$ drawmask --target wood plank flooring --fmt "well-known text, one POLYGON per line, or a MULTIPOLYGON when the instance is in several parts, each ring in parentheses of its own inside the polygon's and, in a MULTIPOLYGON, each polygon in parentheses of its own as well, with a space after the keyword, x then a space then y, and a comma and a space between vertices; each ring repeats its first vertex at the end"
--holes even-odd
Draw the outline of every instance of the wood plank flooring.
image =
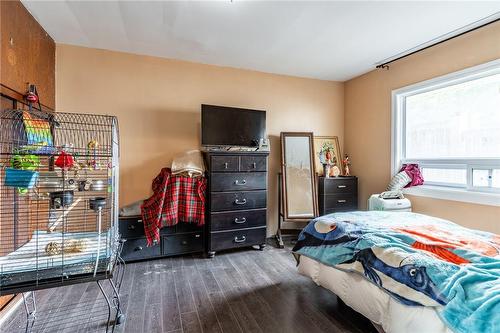
MULTIPOLYGON (((289 248, 279 249, 268 246, 264 251, 242 250, 217 253, 214 259, 205 259, 201 256, 185 256, 128 264, 121 293, 123 309, 126 314, 126 321, 117 327, 116 332, 124 333, 177 332, 181 333, 216 332, 232 333, 237 332, 376 332, 370 322, 340 302, 335 295, 316 285, 309 279, 298 274, 289 248)), ((107 315, 107 307, 96 283, 89 283, 36 291, 38 313, 33 332, 104 332, 107 315)), ((25 326, 24 308, 20 307, 0 332, 5 333, 24 332, 25 326)))

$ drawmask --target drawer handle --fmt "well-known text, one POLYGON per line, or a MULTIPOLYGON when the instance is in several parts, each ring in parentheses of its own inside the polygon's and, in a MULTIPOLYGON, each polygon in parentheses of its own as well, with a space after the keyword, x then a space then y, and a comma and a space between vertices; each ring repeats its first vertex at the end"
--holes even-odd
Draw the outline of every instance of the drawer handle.
POLYGON ((341 200, 337 200, 338 203, 345 203, 348 201, 343 199, 341 200))
POLYGON ((246 241, 246 237, 244 236, 240 236, 242 237, 235 237, 234 240, 235 243, 242 243, 246 241))
POLYGON ((128 230, 135 230, 135 225, 129 225, 128 228, 128 230))
POLYGON ((235 180, 235 185, 237 185, 241 186, 246 184, 247 183, 245 179, 244 179, 240 182, 239 180, 235 180))
POLYGON ((237 199, 233 202, 238 205, 242 205, 246 204, 247 201, 245 197, 244 199, 240 201, 241 200, 237 199))
POLYGON ((143 249, 143 247, 142 246, 138 246, 135 248, 134 249, 135 252, 142 251, 143 249))
POLYGON ((256 169, 256 162, 253 162, 252 164, 252 168, 255 169, 256 169))
POLYGON ((228 169, 228 162, 225 162, 224 164, 224 168, 227 169, 228 169))
POLYGON ((346 188, 348 186, 344 185, 338 185, 337 188, 342 189, 342 188, 346 188))
POLYGON ((234 223, 238 224, 242 224, 246 222, 246 218, 244 217, 240 219, 239 218, 235 218, 234 221, 234 223))

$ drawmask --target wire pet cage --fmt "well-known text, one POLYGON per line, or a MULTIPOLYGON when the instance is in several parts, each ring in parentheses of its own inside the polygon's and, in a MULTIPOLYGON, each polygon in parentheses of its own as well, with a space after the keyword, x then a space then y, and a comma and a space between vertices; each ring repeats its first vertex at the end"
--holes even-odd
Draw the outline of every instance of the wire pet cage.
POLYGON ((6 110, 1 112, 0 123, 0 295, 23 292, 75 283, 111 279, 121 249, 118 232, 118 157, 119 152, 117 119, 111 116, 63 113, 47 113, 35 110, 6 110))

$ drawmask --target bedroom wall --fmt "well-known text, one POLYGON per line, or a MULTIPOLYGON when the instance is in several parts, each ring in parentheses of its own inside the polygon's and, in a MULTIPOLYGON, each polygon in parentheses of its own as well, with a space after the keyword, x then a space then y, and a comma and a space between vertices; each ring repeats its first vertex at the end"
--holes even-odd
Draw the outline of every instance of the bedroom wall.
MULTIPOLYGON (((386 188, 391 176, 390 164, 391 160, 391 91, 401 87, 500 58, 500 21, 493 24, 390 64, 390 70, 375 70, 345 83, 345 151, 349 153, 352 161, 352 172, 360 178, 360 203, 365 207, 369 194, 381 192, 386 188)), ((465 203, 413 196, 411 198, 415 211, 449 219, 469 227, 500 233, 500 207, 465 203)))
POLYGON ((121 148, 120 204, 125 205, 150 195, 151 182, 162 167, 169 166, 174 155, 187 150, 199 148, 200 136, 200 104, 205 103, 267 110, 267 130, 271 140, 271 153, 269 161, 268 235, 274 235, 277 225, 277 184, 276 176, 279 169, 279 135, 281 131, 311 131, 318 135, 338 135, 342 144, 344 122, 343 83, 300 78, 151 57, 58 44, 56 50, 56 97, 57 111, 111 114, 119 117, 121 148))

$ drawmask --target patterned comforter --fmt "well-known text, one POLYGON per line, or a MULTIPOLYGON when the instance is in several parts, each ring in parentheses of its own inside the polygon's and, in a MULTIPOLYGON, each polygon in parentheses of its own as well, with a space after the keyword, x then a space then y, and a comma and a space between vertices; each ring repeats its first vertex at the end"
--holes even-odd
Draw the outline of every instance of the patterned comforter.
POLYGON ((493 234, 465 228, 448 221, 424 215, 412 213, 370 211, 369 212, 336 213, 314 219, 303 229, 293 250, 296 255, 303 255, 327 265, 347 271, 358 272, 402 303, 411 306, 435 306, 441 318, 449 328, 456 332, 500 332, 500 236, 493 234))

